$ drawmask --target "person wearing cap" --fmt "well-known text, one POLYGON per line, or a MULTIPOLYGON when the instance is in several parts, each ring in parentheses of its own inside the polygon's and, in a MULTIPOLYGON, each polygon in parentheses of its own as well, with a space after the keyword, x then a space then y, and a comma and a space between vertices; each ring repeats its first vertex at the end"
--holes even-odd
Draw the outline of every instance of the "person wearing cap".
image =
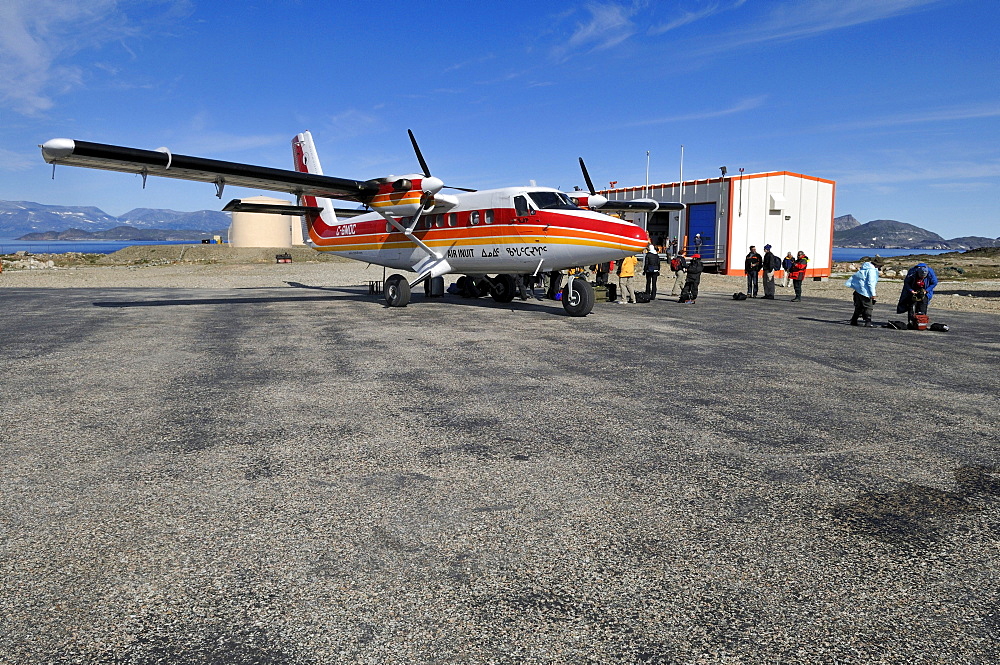
POLYGON ((775 285, 774 272, 781 267, 781 261, 771 250, 773 245, 767 244, 764 247, 765 253, 762 258, 763 276, 763 288, 764 292, 763 299, 774 299, 775 289, 775 285))
POLYGON ((688 304, 694 304, 698 295, 700 280, 704 267, 702 263, 700 254, 694 253, 690 261, 687 266, 687 275, 684 287, 681 293, 681 302, 688 304))
POLYGON ((784 282, 782 286, 786 288, 791 285, 791 271, 795 261, 793 255, 789 250, 782 261, 781 266, 784 272, 784 282))
POLYGON ((802 289, 802 283, 805 277, 809 259, 803 251, 798 251, 797 256, 790 272, 790 275, 795 293, 795 297, 790 301, 794 302, 801 301, 802 289))
POLYGON ((759 272, 762 266, 762 257, 756 250, 755 246, 751 245, 748 253, 745 258, 745 273, 747 277, 747 288, 746 295, 751 298, 756 298, 758 293, 759 285, 759 272))
POLYGON ((660 257, 654 245, 650 244, 644 257, 643 264, 643 272, 646 278, 646 292, 651 300, 655 300, 657 285, 657 280, 660 273, 660 257))
POLYGON ((908 313, 912 325, 914 314, 926 315, 929 303, 933 296, 934 289, 938 283, 938 278, 932 268, 922 261, 910 269, 904 279, 901 295, 896 310, 899 314, 908 313))
POLYGON ((671 296, 677 296, 682 290, 686 279, 687 263, 687 259, 685 255, 685 251, 683 249, 672 258, 670 264, 671 269, 674 273, 674 280, 671 291, 671 296))

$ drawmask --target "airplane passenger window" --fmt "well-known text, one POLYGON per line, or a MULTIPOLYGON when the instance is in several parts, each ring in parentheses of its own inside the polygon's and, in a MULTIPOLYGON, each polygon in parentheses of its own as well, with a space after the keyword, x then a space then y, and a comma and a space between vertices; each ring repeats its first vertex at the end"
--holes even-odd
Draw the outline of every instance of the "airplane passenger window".
POLYGON ((529 215, 530 211, 527 204, 527 200, 525 196, 519 196, 514 196, 514 207, 516 216, 521 217, 529 215))
POLYGON ((443 227, 443 216, 441 215, 436 215, 435 218, 435 225, 438 229, 439 228, 443 227))
POLYGON ((470 214, 470 225, 478 225, 480 220, 480 215, 479 211, 472 211, 470 214))
POLYGON ((392 233, 394 229, 392 225, 387 221, 386 224, 386 233, 392 233))
POLYGON ((457 216, 454 212, 447 215, 448 226, 453 227, 457 226, 457 216))
POLYGON ((485 210, 485 224, 492 224, 494 220, 494 210, 485 210))

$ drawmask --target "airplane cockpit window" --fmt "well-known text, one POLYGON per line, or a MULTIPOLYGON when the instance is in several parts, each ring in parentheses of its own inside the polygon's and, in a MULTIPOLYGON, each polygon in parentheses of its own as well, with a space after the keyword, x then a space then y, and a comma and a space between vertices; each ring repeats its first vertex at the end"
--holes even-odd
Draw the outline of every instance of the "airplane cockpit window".
POLYGON ((514 201, 515 215, 518 217, 528 216, 531 212, 528 206, 526 196, 519 195, 514 197, 514 201))
POLYGON ((531 199, 539 209, 577 209, 577 207, 565 194, 558 192, 541 191, 539 192, 530 192, 529 195, 531 199))

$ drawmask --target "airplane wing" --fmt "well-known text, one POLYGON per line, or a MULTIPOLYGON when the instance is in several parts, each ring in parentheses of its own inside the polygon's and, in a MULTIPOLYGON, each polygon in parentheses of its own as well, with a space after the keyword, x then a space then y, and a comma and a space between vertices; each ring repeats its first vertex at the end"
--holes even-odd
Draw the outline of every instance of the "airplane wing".
POLYGON ((217 195, 221 198, 223 188, 227 185, 325 198, 333 198, 368 203, 378 193, 378 185, 370 181, 362 181, 252 165, 173 154, 165 149, 146 150, 68 139, 53 139, 40 146, 44 160, 50 163, 124 172, 142 175, 144 184, 146 175, 151 175, 212 183, 216 185, 217 195))

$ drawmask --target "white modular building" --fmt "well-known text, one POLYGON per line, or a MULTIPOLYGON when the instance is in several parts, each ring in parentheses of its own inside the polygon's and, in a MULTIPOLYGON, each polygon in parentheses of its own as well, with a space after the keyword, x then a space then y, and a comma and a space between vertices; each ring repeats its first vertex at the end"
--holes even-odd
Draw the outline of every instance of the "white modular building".
POLYGON ((669 253, 673 238, 678 248, 683 247, 689 256, 697 252, 708 267, 714 267, 724 274, 743 274, 745 255, 753 244, 762 255, 766 244, 772 245, 772 252, 782 257, 802 251, 810 258, 807 276, 821 278, 830 276, 832 260, 835 181, 789 172, 767 172, 724 176, 720 178, 614 189, 599 192, 612 201, 643 199, 685 203, 685 211, 629 214, 634 222, 646 228, 653 244, 669 253))

